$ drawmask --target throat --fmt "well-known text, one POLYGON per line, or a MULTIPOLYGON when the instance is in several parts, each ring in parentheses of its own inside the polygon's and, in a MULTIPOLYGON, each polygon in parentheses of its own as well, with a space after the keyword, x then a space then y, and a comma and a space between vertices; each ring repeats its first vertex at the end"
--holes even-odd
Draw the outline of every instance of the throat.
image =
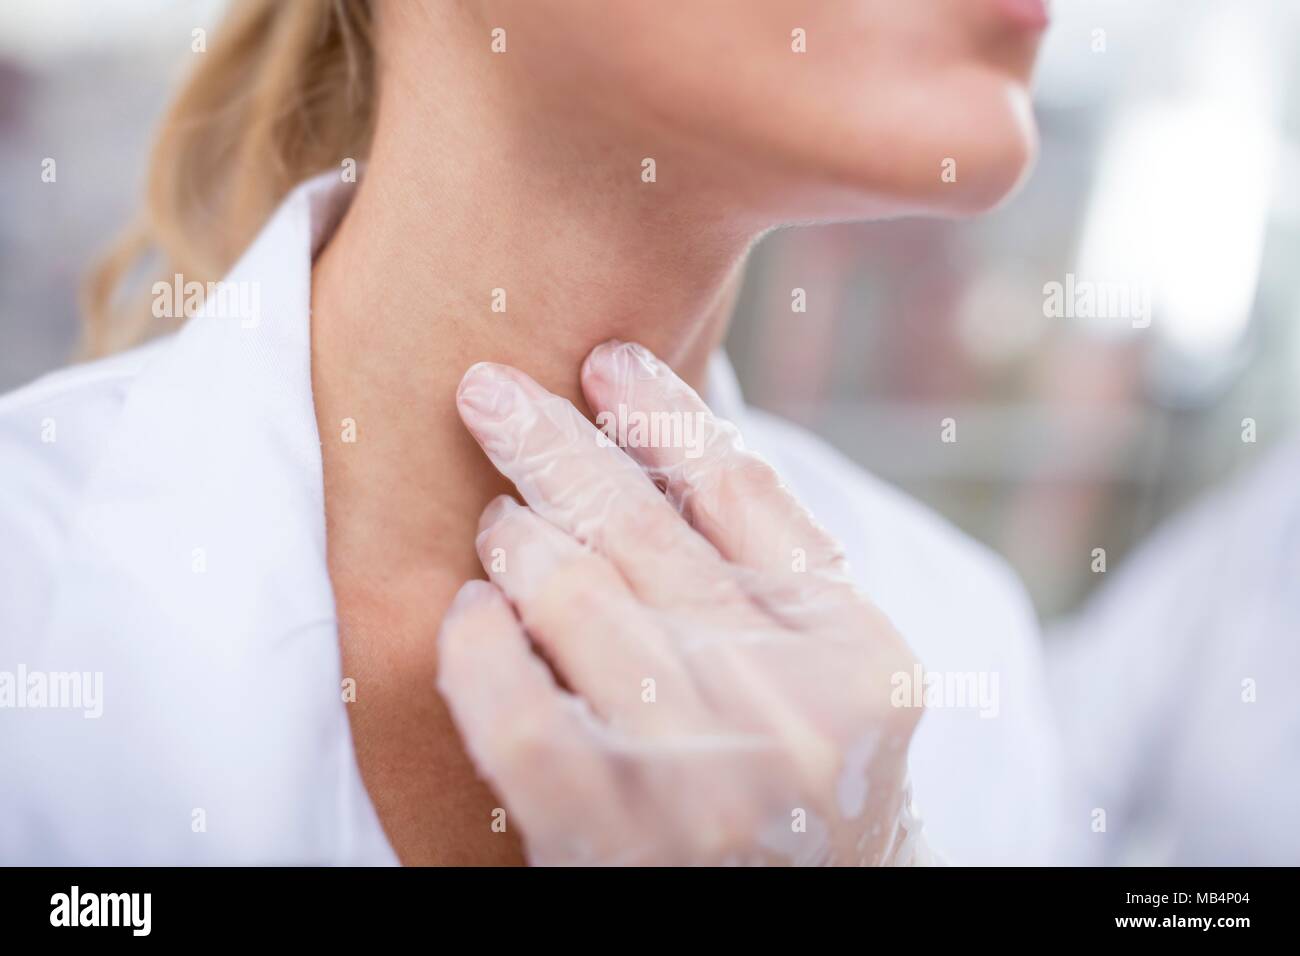
POLYGON ((518 863, 522 851, 499 797, 477 776, 436 689, 437 633, 445 609, 464 580, 484 576, 473 547, 479 515, 491 499, 514 490, 492 467, 458 419, 454 397, 461 375, 473 362, 488 360, 514 365, 584 410, 578 370, 589 349, 611 337, 642 341, 702 390, 709 356, 722 338, 738 284, 744 247, 711 243, 690 255, 681 241, 649 250, 627 240, 594 241, 595 229, 576 222, 544 229, 504 228, 493 234, 464 228, 467 213, 455 208, 435 218, 425 204, 388 193, 394 178, 381 178, 374 161, 350 208, 314 266, 312 281, 312 391, 322 447, 329 570, 336 600, 343 675, 355 681, 355 699, 347 704, 361 774, 393 847, 405 864, 518 863))

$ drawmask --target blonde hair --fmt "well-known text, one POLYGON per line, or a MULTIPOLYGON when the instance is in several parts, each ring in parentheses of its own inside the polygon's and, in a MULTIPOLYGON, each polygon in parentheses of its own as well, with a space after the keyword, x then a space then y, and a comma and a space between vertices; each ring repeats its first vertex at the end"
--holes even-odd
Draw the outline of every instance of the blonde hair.
POLYGON ((374 117, 375 61, 370 0, 234 0, 220 32, 164 116, 150 157, 146 193, 138 215, 91 271, 83 288, 84 334, 82 350, 87 356, 104 355, 170 329, 154 317, 143 293, 157 277, 169 282, 174 274, 205 284, 221 278, 295 184, 348 158, 360 161, 368 150, 374 117))

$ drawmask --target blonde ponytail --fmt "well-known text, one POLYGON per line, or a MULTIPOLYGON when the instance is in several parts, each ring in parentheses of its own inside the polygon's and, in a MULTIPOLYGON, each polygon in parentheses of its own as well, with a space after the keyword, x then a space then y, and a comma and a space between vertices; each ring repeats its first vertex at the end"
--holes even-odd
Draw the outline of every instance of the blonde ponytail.
POLYGON ((146 196, 141 212, 89 275, 83 291, 86 320, 83 350, 88 356, 103 355, 168 330, 153 314, 137 283, 147 290, 155 278, 170 282, 174 273, 202 283, 220 279, 295 184, 348 158, 362 160, 369 146, 374 113, 375 73, 372 22, 368 0, 235 0, 222 28, 164 117, 150 158, 146 196))

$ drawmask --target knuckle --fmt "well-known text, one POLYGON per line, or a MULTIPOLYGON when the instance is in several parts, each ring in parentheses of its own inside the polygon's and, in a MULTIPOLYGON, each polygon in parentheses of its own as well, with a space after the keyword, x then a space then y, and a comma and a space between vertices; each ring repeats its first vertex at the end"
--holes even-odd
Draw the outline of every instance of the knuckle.
POLYGON ((727 494, 739 496, 756 496, 769 495, 777 492, 786 493, 785 485, 771 465, 755 453, 746 451, 738 453, 726 462, 717 475, 720 491, 727 494))
POLYGON ((567 626, 590 617, 599 615, 608 609, 612 590, 617 582, 612 579, 611 569, 602 557, 585 549, 579 549, 557 561, 540 579, 540 584, 530 596, 524 610, 525 626, 546 629, 567 626))
POLYGON ((689 858, 714 862, 742 862, 752 852, 758 835, 757 814, 750 798, 746 801, 744 793, 737 793, 737 799, 716 801, 705 807, 696 808, 680 825, 683 832, 683 840, 689 847, 689 858))
POLYGON ((686 526, 680 517, 671 508, 666 506, 666 500, 656 500, 646 496, 644 500, 629 501, 617 511, 615 518, 605 526, 604 535, 613 537, 624 542, 635 542, 641 548, 648 550, 659 550, 677 547, 686 526))
POLYGON ((765 624, 769 622, 762 616, 753 594, 741 576, 730 572, 729 568, 723 572, 712 576, 702 582, 700 588, 701 598, 707 602, 708 606, 724 611, 729 614, 740 614, 739 622, 760 621, 765 624))

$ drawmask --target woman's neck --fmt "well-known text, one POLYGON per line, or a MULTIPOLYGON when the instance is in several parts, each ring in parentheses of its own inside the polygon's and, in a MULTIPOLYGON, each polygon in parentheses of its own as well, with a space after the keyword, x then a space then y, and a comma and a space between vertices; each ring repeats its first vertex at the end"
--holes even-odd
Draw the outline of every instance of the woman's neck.
POLYGON ((722 335, 738 282, 740 251, 638 228, 591 220, 591 196, 566 197, 504 180, 500 164, 469 164, 444 179, 425 170, 405 176, 378 152, 352 207, 313 271, 312 363, 314 398, 322 444, 329 568, 337 605, 342 673, 356 682, 356 699, 348 708, 358 766, 387 835, 404 864, 519 863, 517 832, 490 829, 499 801, 476 777, 436 688, 436 628, 459 585, 483 574, 473 547, 479 515, 494 495, 511 491, 467 433, 455 412, 455 391, 464 370, 479 359, 511 363, 581 407, 578 368, 592 346, 611 337, 640 340, 675 363, 697 386, 703 383, 707 357, 722 335), (505 312, 492 311, 493 289, 505 289, 505 312), (345 440, 344 419, 355 422, 355 442, 345 440))
POLYGON ((656 150, 624 143, 611 125, 556 120, 513 95, 506 69, 484 71, 481 55, 466 57, 468 39, 413 56, 400 43, 383 61, 381 105, 368 164, 353 203, 314 267, 312 295, 313 383, 325 460, 332 543, 374 567, 409 567, 456 558, 465 567, 479 511, 503 486, 455 415, 454 394, 461 375, 474 361, 489 360, 513 364, 582 407, 577 370, 589 349, 608 338, 637 339, 662 356, 698 387, 703 385, 708 356, 723 336, 752 233, 719 215, 703 181, 693 188, 684 157, 658 156, 657 182, 644 181, 642 159, 656 150), (344 418, 355 422, 355 443, 343 440, 344 418))

